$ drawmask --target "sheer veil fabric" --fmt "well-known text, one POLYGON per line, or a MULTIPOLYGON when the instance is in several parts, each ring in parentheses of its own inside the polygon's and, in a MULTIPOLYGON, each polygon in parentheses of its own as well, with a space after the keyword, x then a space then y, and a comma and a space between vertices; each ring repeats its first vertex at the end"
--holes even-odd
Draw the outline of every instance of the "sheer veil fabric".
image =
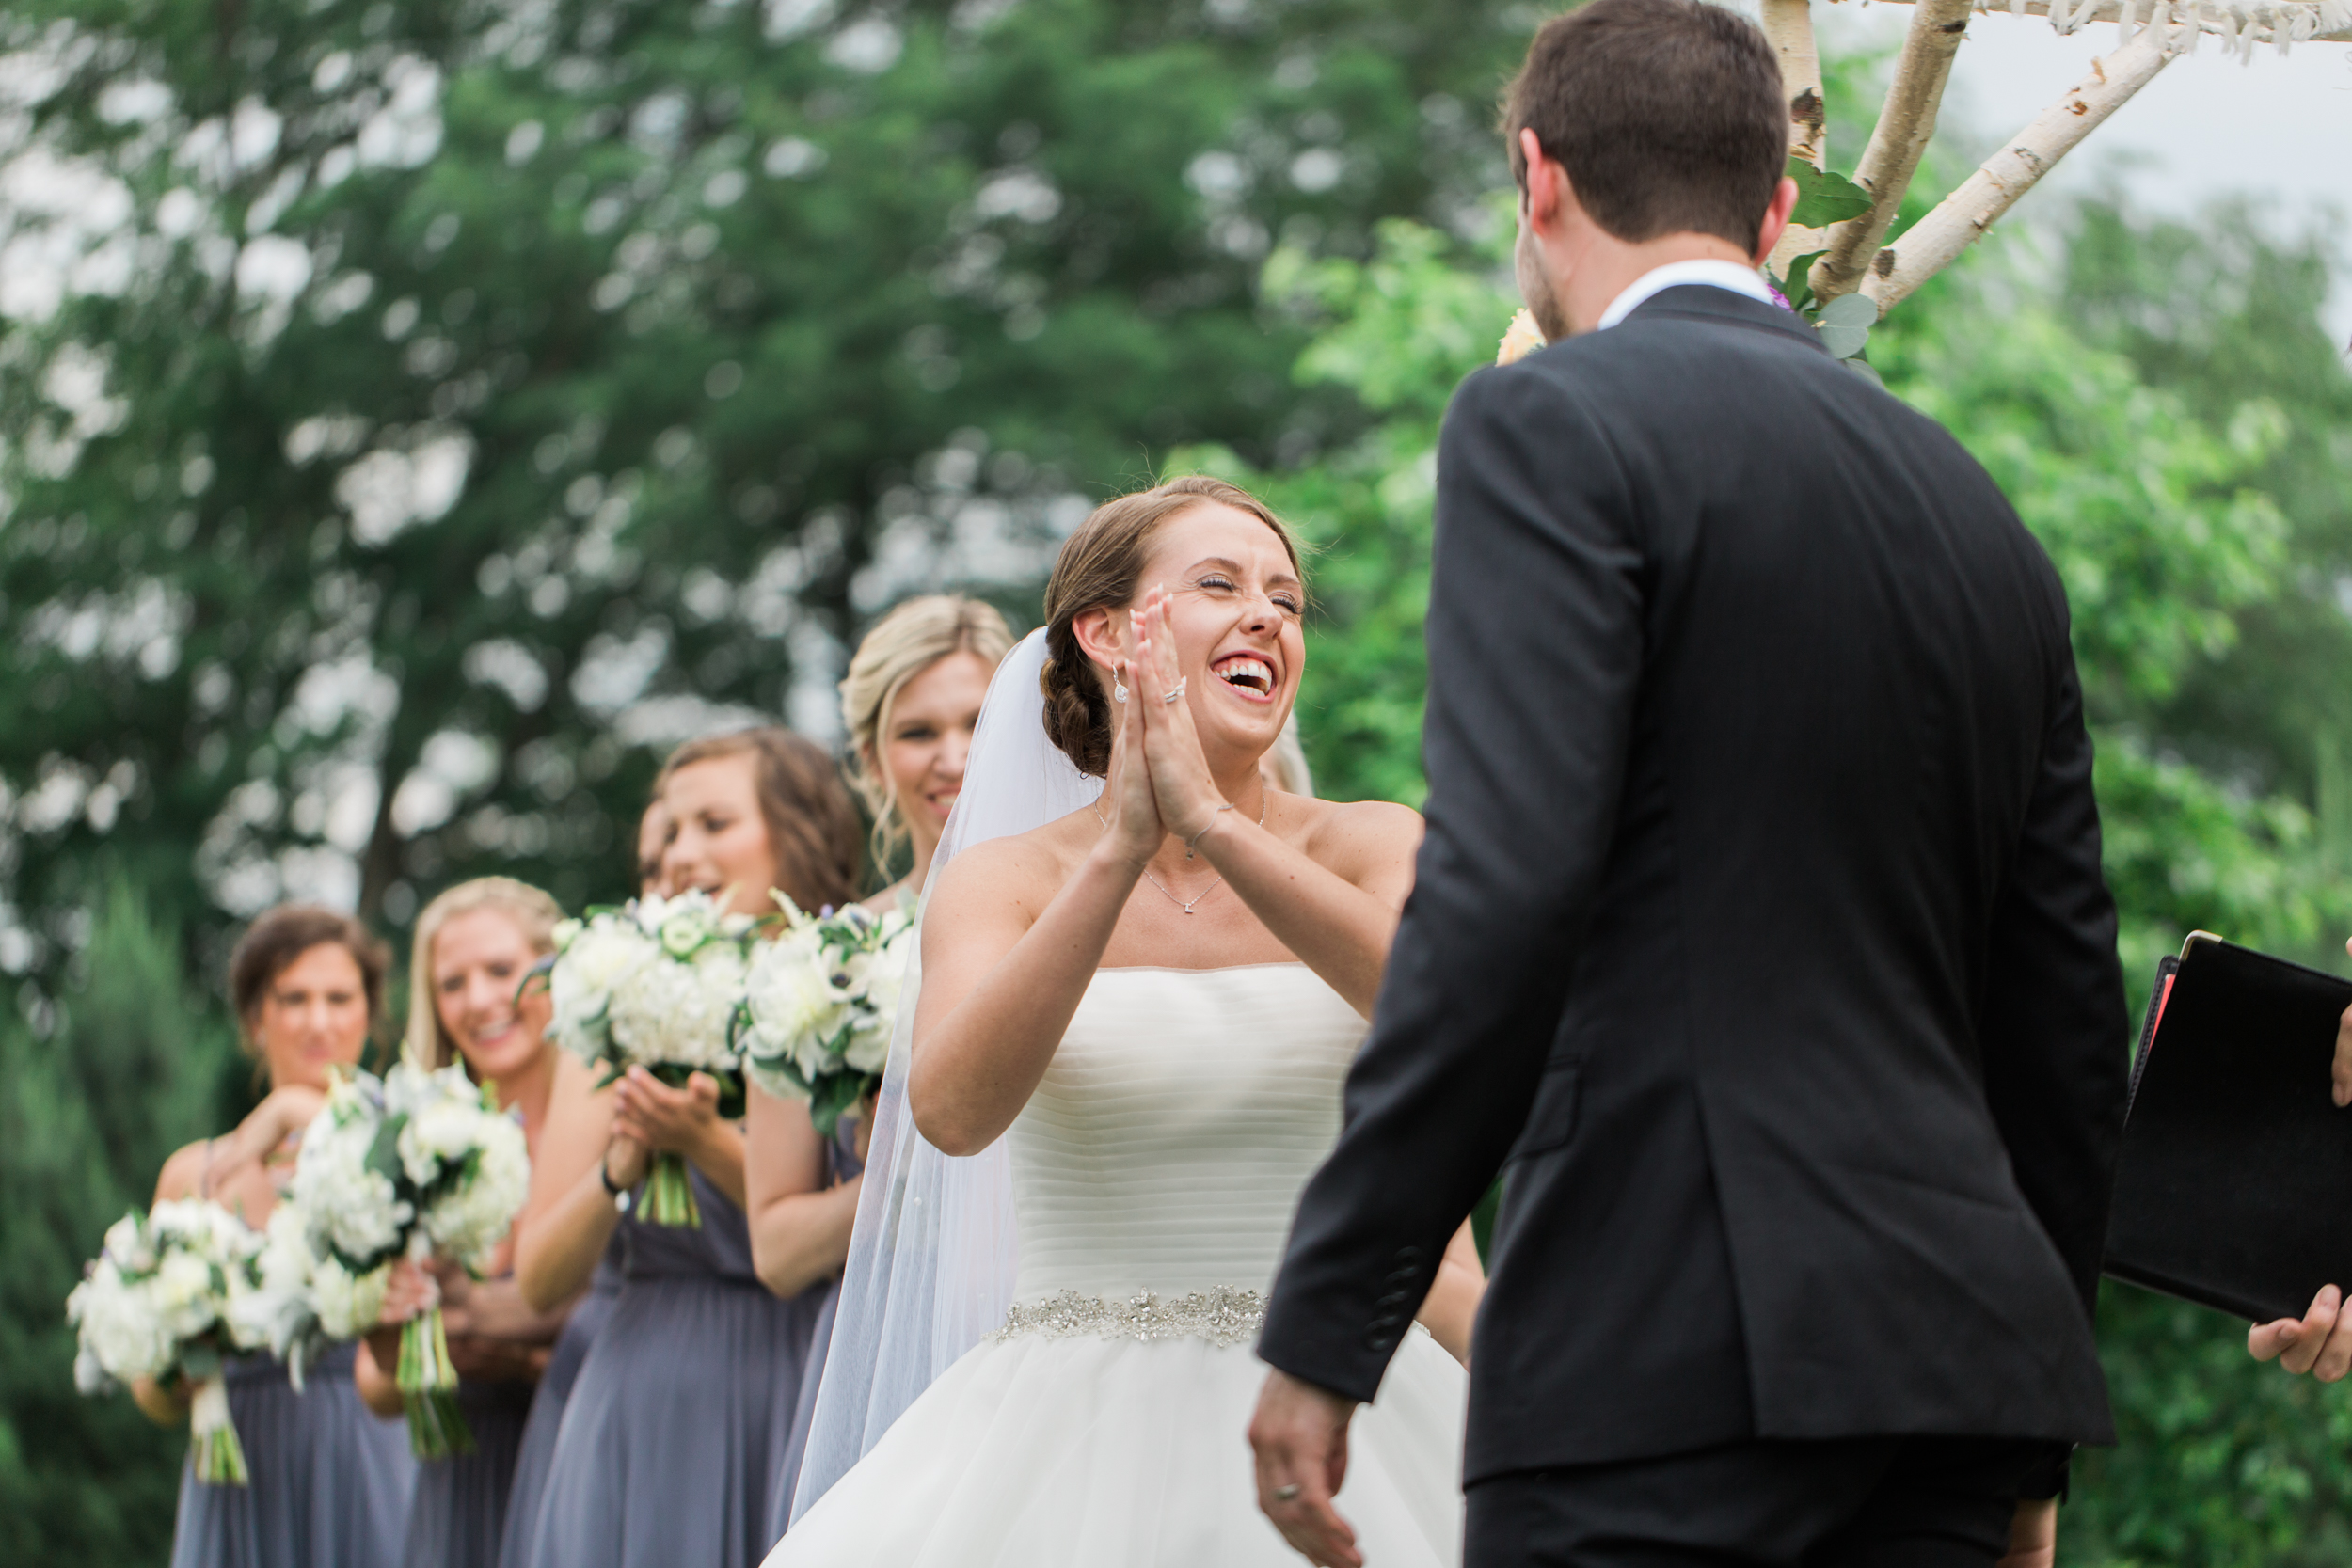
MULTIPOLYGON (((949 1158, 922 1137, 909 1115, 905 1093, 920 972, 919 945, 908 974, 885 1070, 839 1304, 790 1516, 795 1523, 853 1465, 938 1376, 1002 1323, 1013 1299, 1018 1255, 1009 1153, 1004 1139, 970 1158, 949 1158)), ((1044 736, 1041 677, 1048 657, 1041 627, 1006 656, 990 684, 967 761, 964 781, 923 889, 926 899, 952 858, 975 845, 1036 829, 1093 802, 1104 783, 1086 775, 1044 736)))

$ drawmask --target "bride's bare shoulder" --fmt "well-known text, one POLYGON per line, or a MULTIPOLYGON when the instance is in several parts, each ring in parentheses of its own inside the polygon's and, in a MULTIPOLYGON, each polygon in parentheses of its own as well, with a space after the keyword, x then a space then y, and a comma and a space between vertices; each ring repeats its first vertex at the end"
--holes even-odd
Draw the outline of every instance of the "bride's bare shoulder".
POLYGON ((1422 815, 1409 807, 1387 801, 1336 802, 1292 797, 1292 808, 1302 812, 1307 851, 1315 858, 1367 856, 1382 860, 1398 855, 1409 856, 1417 850, 1424 831, 1422 815))
POLYGON ((1100 832, 1099 825, 1086 810, 1020 834, 993 839, 962 850, 942 873, 931 897, 931 911, 973 910, 977 907, 1017 908, 1032 922, 1075 869, 1100 832))

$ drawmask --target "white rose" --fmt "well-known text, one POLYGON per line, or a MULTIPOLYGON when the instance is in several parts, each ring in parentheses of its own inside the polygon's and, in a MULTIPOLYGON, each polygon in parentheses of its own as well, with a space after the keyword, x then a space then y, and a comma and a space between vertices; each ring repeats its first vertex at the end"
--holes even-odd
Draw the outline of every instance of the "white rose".
POLYGON ((814 939, 798 933, 761 949, 753 961, 747 980, 746 998, 752 1029, 765 1055, 789 1054, 803 1072, 823 1068, 824 1058, 816 1045, 837 1029, 846 998, 831 984, 824 955, 814 939))

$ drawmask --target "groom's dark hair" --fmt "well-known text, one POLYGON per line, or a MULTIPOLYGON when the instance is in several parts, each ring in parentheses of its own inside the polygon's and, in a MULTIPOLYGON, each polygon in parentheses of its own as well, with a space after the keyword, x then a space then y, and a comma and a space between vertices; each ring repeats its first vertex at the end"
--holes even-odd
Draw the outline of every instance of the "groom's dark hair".
POLYGON ((1675 232, 1700 231, 1751 249, 1786 166, 1789 122, 1777 59, 1758 26, 1707 0, 1592 0, 1538 29, 1521 70, 1506 90, 1502 119, 1514 178, 1524 190, 1527 175, 1518 132, 1533 129, 1546 157, 1562 165, 1582 210, 1609 234, 1637 244, 1675 232))

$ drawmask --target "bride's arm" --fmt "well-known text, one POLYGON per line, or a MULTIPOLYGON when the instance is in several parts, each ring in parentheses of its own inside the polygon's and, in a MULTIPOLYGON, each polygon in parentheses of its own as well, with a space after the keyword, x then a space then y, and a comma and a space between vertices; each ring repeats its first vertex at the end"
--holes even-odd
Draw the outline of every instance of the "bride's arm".
POLYGON ((1103 801, 1111 822, 1073 872, 1056 891, 1050 851, 1023 839, 993 840, 965 852, 942 873, 922 926, 922 968, 907 1090, 909 1108, 922 1135, 948 1155, 977 1154, 1008 1129, 1039 1084, 1103 956, 1144 864, 1165 838, 1143 759, 1137 704, 1125 704, 1103 801))
POLYGON ((1188 704, 1163 701, 1179 678, 1174 639, 1166 594, 1154 589, 1139 612, 1135 706, 1146 717, 1146 746, 1161 815, 1170 832, 1206 858, 1270 931, 1363 1016, 1371 1017, 1405 899, 1410 890, 1422 829, 1419 815, 1403 806, 1372 801, 1332 809, 1312 856, 1225 803, 1201 751, 1188 704))

